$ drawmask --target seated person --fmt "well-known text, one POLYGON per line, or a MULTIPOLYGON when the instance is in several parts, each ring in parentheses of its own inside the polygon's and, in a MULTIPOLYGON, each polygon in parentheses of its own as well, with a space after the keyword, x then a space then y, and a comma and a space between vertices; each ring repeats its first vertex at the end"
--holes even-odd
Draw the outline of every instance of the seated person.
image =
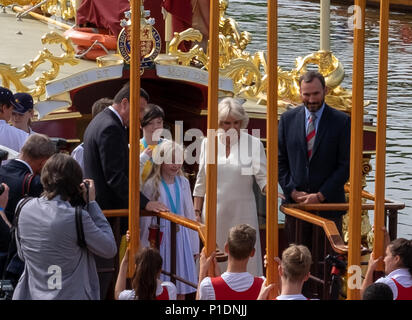
MULTIPOLYGON (((288 248, 283 251, 282 256, 282 260, 275 258, 279 266, 278 268, 281 281, 281 294, 274 299, 277 300, 310 300, 303 295, 302 294, 302 289, 304 282, 308 280, 310 275, 310 269, 312 262, 312 257, 310 251, 306 246, 302 245, 291 244, 288 248)), ((259 300, 265 300, 270 290, 273 288, 274 284, 267 286, 263 285, 261 292, 259 295, 259 300)))
POLYGON ((384 283, 377 282, 370 285, 370 286, 366 288, 363 295, 362 300, 393 300, 393 293, 391 289, 388 285, 384 283))
MULTIPOLYGON (((132 280, 132 290, 126 290, 126 282, 128 262, 129 253, 129 249, 127 249, 120 266, 115 288, 115 300, 176 300, 177 292, 176 286, 172 283, 168 281, 161 282, 159 278, 161 271, 163 260, 158 250, 150 247, 146 247, 141 249, 136 256, 136 260, 134 276, 132 280)), ((129 231, 126 236, 128 241, 129 235, 129 231)))
POLYGON ((225 252, 228 253, 228 264, 226 272, 216 277, 207 277, 207 273, 210 265, 213 261, 215 268, 215 274, 220 274, 215 257, 216 253, 212 253, 209 257, 206 258, 204 248, 201 254, 200 261, 199 282, 196 300, 256 300, 265 278, 256 277, 247 272, 247 266, 249 259, 254 256, 255 252, 256 234, 256 230, 246 223, 232 227, 229 231, 228 239, 225 245, 225 252))
MULTIPOLYGON (((393 293, 393 300, 412 300, 412 240, 407 240, 403 238, 399 238, 390 242, 386 247, 385 258, 383 259, 385 266, 385 277, 382 277, 374 282, 388 284, 393 293)), ((382 257, 375 258, 372 252, 369 262, 364 281, 362 284, 361 292, 362 296, 367 288, 373 283, 373 274, 379 261, 382 260, 382 257)), ((385 229, 385 242, 389 243, 389 237, 385 229)))

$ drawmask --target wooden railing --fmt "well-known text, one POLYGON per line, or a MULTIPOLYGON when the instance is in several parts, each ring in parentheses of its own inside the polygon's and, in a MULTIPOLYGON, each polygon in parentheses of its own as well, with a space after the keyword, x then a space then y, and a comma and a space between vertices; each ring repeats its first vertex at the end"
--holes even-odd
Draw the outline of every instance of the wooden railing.
MULTIPOLYGON (((343 240, 333 221, 318 216, 308 211, 347 211, 349 208, 349 203, 326 203, 324 204, 286 204, 281 206, 280 208, 283 213, 294 217, 301 220, 321 227, 325 233, 334 251, 340 254, 346 254, 348 250, 347 244, 346 246, 343 240)), ((397 225, 397 211, 405 208, 405 204, 401 203, 396 203, 390 200, 385 200, 385 210, 389 212, 388 217, 389 217, 388 226, 390 238, 395 239, 397 235, 396 227, 397 225)), ((374 203, 362 204, 362 210, 374 210, 374 203)), ((362 195, 365 199, 374 200, 374 195, 367 193, 365 190, 362 195)))
MULTIPOLYGON (((140 216, 154 216, 168 220, 171 222, 171 246, 170 250, 171 264, 170 263, 171 268, 170 272, 168 271, 162 270, 162 273, 170 277, 173 282, 180 281, 192 287, 197 288, 197 284, 186 280, 176 275, 176 226, 177 224, 188 228, 193 230, 197 232, 201 241, 205 246, 206 232, 206 226, 201 223, 170 212, 161 212, 157 213, 144 210, 140 210, 140 216)), ((111 218, 128 217, 129 211, 126 209, 120 209, 116 210, 104 210, 103 212, 106 218, 111 218)), ((120 238, 121 235, 115 235, 115 238, 120 238)), ((221 259, 224 260, 224 256, 220 255, 221 259)))

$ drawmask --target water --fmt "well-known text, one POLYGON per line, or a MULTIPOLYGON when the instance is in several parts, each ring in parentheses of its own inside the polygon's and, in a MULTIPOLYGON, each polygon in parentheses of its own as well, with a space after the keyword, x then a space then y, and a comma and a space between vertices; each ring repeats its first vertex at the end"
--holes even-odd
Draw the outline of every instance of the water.
MULTIPOLYGON (((389 25, 388 102, 386 176, 386 198, 405 203, 406 207, 399 214, 398 237, 412 238, 412 131, 411 127, 412 115, 408 110, 411 106, 410 99, 412 92, 412 13, 391 12, 389 25)), ((278 0, 278 64, 284 70, 289 70, 295 67, 295 58, 299 56, 305 56, 319 49, 319 20, 320 8, 319 1, 313 2, 294 0, 278 0)), ((252 33, 252 40, 247 49, 251 52, 266 50, 267 24, 267 0, 230 0, 227 15, 236 19, 241 30, 246 30, 252 33)), ((365 75, 365 100, 372 102, 364 110, 376 121, 377 99, 377 87, 379 36, 379 9, 367 7, 366 14, 365 75)), ((348 20, 351 16, 346 5, 337 5, 331 4, 331 50, 344 66, 346 74, 342 86, 351 91, 353 54, 353 32, 348 26, 348 20)), ((374 170, 367 177, 367 191, 374 193, 374 170)), ((373 212, 370 210, 369 214, 373 223, 373 212)), ((375 167, 374 158, 370 163, 375 167)))

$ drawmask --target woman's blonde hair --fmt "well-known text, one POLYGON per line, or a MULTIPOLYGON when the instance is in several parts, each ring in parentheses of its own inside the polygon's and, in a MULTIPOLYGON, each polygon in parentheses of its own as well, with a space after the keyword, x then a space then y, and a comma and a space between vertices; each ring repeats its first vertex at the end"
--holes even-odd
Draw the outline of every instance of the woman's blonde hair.
POLYGON ((227 97, 222 100, 221 101, 218 106, 218 114, 219 124, 224 121, 230 116, 234 118, 236 120, 241 120, 241 129, 245 129, 247 127, 249 120, 249 118, 245 110, 242 105, 239 101, 235 99, 230 97, 227 97))
MULTIPOLYGON (((184 155, 184 150, 182 146, 177 143, 170 140, 163 140, 153 151, 152 157, 153 161, 153 165, 145 184, 149 183, 154 185, 153 192, 150 198, 154 201, 158 200, 160 195, 160 184, 162 179, 161 172, 161 164, 170 164, 178 162, 179 163, 183 163, 184 155)), ((181 168, 178 175, 184 175, 184 174, 181 168)))

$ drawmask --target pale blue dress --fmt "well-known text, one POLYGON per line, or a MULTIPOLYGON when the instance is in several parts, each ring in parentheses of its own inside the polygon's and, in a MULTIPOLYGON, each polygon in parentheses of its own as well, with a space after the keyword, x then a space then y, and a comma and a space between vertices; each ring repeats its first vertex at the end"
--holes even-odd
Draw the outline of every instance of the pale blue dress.
MULTIPOLYGON (((197 232, 185 227, 178 225, 178 231, 176 235, 176 275, 195 284, 198 284, 198 278, 197 269, 195 264, 194 255, 199 254, 199 237, 197 232)), ((184 176, 177 176, 177 182, 180 189, 180 207, 182 212, 176 213, 192 220, 196 220, 193 205, 189 181, 184 176)), ((160 231, 163 232, 162 241, 160 247, 160 253, 163 259, 163 264, 162 269, 166 271, 170 272, 170 242, 171 228, 169 220, 160 219, 160 231)), ((165 204, 171 210, 172 207, 165 190, 162 184, 160 184, 160 195, 159 199, 152 199, 152 194, 154 186, 152 179, 148 179, 144 184, 142 190, 145 196, 152 200, 157 200, 165 204)), ((157 218, 147 217, 140 217, 140 237, 141 245, 145 247, 149 245, 148 237, 150 224, 157 218)), ((196 291, 197 289, 176 280, 177 294, 188 294, 196 291)), ((175 199, 175 188, 174 184, 168 185, 172 199, 175 199)), ((159 277, 163 281, 171 281, 170 277, 163 274, 159 277)))

